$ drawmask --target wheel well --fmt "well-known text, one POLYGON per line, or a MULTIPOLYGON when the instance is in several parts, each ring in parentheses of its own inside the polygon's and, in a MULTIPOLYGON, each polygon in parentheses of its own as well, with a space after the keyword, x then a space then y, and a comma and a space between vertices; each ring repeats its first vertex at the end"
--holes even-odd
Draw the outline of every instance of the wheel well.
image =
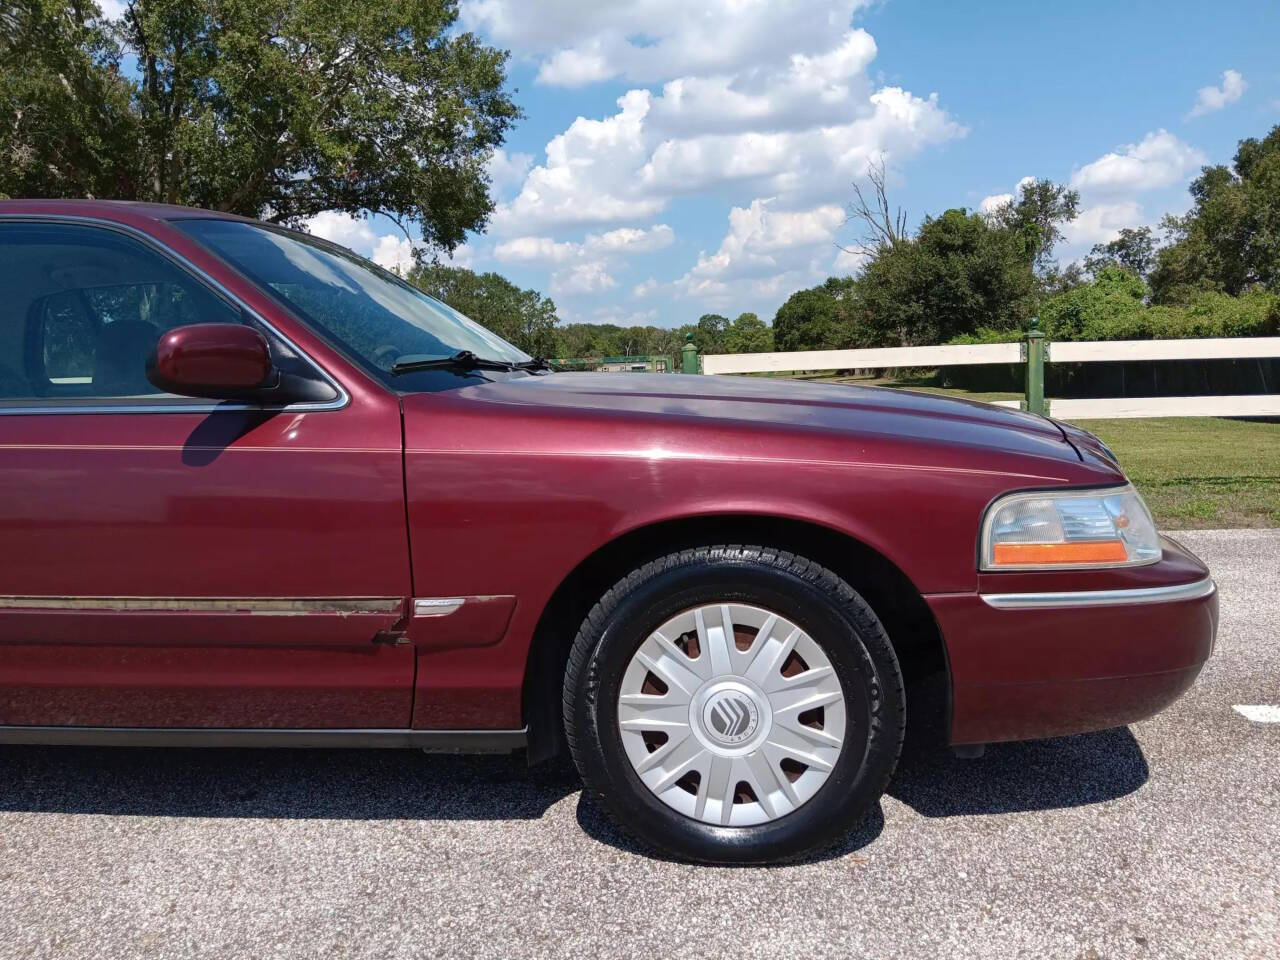
POLYGON ((903 572, 881 554, 858 541, 828 527, 791 519, 745 515, 731 515, 679 519, 647 526, 618 537, 582 561, 558 587, 543 612, 534 635, 524 683, 524 716, 529 729, 529 761, 536 762, 558 753, 562 745, 561 688, 569 651, 577 631, 595 601, 631 570, 652 559, 689 547, 718 543, 759 544, 793 552, 826 566, 853 586, 871 606, 883 624, 894 647, 908 686, 947 669, 945 648, 939 628, 921 594, 903 572))

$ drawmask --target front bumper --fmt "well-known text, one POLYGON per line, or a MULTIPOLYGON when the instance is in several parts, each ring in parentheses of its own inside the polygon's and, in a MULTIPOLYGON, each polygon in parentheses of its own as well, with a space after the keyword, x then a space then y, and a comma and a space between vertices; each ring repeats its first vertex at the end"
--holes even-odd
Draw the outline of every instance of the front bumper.
POLYGON ((1192 684, 1212 650, 1218 622, 1218 596, 1205 566, 1176 542, 1165 538, 1163 560, 1138 571, 1114 571, 1085 574, 983 575, 979 593, 926 596, 946 642, 952 685, 951 742, 965 744, 1050 737, 1118 726, 1149 717, 1174 701, 1192 684))

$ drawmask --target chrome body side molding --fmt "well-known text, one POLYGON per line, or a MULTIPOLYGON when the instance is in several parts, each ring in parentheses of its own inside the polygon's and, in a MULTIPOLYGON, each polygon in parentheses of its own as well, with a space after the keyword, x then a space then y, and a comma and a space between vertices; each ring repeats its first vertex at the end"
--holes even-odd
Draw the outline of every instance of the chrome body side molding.
POLYGON ((165 747, 410 748, 449 753, 504 753, 523 748, 527 740, 527 727, 514 730, 321 729, 133 728, 27 726, 0 726, 0 744, 165 747))
POLYGON ((331 614, 349 615, 398 613, 403 609, 404 599, 396 597, 378 598, 344 597, 322 598, 283 598, 259 597, 225 598, 111 597, 40 596, 0 596, 0 610, 43 610, 119 612, 211 613, 268 616, 331 614))
POLYGON ((413 617, 439 617, 446 616, 455 612, 465 604, 467 598, 457 597, 449 598, 416 598, 413 602, 413 617))
POLYGON ((1032 593, 981 594, 981 599, 990 607, 1002 610, 1087 607, 1165 603, 1197 599, 1209 596, 1217 590, 1212 578, 1207 577, 1195 582, 1170 586, 1108 590, 1032 593))

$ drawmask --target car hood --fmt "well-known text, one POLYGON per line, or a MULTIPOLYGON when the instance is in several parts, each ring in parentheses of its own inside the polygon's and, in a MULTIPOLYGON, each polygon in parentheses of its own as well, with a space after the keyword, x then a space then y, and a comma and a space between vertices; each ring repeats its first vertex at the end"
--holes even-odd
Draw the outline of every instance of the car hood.
POLYGON ((537 407, 561 411, 640 417, 659 416, 703 423, 748 424, 764 427, 964 444, 1080 462, 1079 456, 1056 424, 1042 417, 992 405, 900 389, 750 377, 580 373, 559 374, 501 379, 449 392, 459 399, 537 407))

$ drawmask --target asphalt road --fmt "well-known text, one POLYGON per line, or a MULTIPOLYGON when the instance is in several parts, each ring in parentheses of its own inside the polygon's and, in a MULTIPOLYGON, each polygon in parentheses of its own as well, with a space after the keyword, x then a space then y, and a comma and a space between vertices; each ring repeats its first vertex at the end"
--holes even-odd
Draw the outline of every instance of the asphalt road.
POLYGON ((1221 531, 1181 535, 1212 566, 1223 596, 1219 650, 1194 689, 1165 714, 1131 728, 1040 743, 997 746, 979 761, 959 761, 915 741, 878 813, 842 845, 807 864, 771 869, 707 869, 653 860, 610 827, 564 768, 526 770, 516 759, 428 757, 414 752, 211 751, 0 747, 0 957, 370 957, 430 956, 717 957, 1267 957, 1280 957, 1280 723, 1251 721, 1233 706, 1280 705, 1280 531, 1221 531))

